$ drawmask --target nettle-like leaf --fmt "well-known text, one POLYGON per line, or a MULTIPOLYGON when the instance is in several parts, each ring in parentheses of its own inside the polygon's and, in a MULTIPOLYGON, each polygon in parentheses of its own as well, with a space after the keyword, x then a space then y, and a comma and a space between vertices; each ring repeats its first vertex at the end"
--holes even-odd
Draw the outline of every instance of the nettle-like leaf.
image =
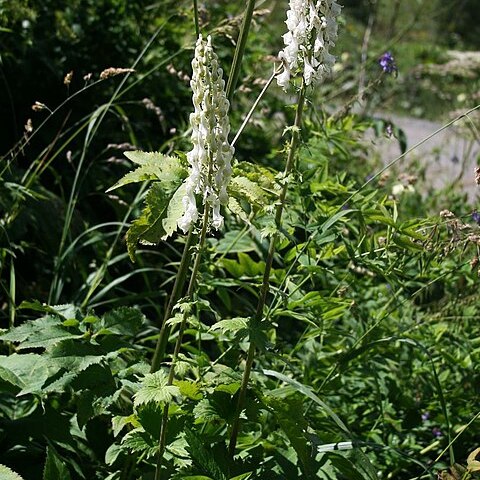
POLYGON ((152 180, 157 180, 164 183, 177 184, 186 176, 186 170, 181 161, 178 157, 170 156, 157 152, 129 151, 123 153, 127 158, 139 166, 135 170, 128 173, 114 185, 107 190, 108 192, 128 184, 152 180))
POLYGON ((178 387, 181 395, 192 400, 200 400, 203 396, 200 390, 200 385, 196 382, 185 380, 178 380, 174 382, 176 387, 178 387))
POLYGON ((9 356, 0 356, 0 379, 22 390, 35 391, 39 391, 50 376, 58 370, 47 363, 49 362, 41 355, 31 353, 27 354, 17 354, 15 353, 9 356))
POLYGON ((0 478, 3 480, 23 480, 23 477, 22 477, 9 468, 4 465, 0 464, 0 478))
POLYGON ((174 397, 180 395, 180 391, 178 387, 173 385, 168 385, 168 374, 162 370, 146 375, 142 382, 142 384, 139 391, 134 394, 134 403, 135 407, 152 402, 159 404, 170 403, 174 397))
POLYGON ((120 307, 105 313, 98 325, 99 330, 94 335, 115 335, 134 336, 141 328, 145 321, 145 317, 138 308, 126 307, 120 307))
POLYGON ((239 317, 230 319, 222 320, 213 325, 210 330, 213 331, 220 330, 224 334, 233 334, 239 338, 245 337, 248 333, 248 319, 239 317))
POLYGON ((184 213, 183 199, 185 186, 182 183, 172 195, 170 191, 164 189, 160 182, 155 182, 150 188, 145 198, 145 206, 139 218, 134 221, 128 231, 126 237, 128 252, 131 259, 135 262, 135 252, 139 242, 146 244, 155 244, 173 234, 177 227, 177 221, 184 213))
POLYGON ((138 453, 143 455, 147 458, 153 457, 158 451, 158 439, 154 439, 150 434, 146 432, 141 428, 137 428, 127 433, 122 440, 121 445, 122 449, 126 450, 133 453, 138 453))
POLYGON ((57 316, 47 315, 47 316, 25 323, 13 329, 0 337, 4 341, 8 341, 14 343, 19 343, 17 350, 36 348, 46 348, 55 344, 63 340, 70 339, 81 338, 84 334, 76 328, 64 326, 57 316))
POLYGON ((186 188, 185 184, 181 184, 175 192, 168 204, 166 215, 162 220, 162 226, 165 232, 162 238, 164 240, 173 234, 177 229, 177 221, 183 216, 185 212, 185 208, 183 204, 183 198, 186 194, 186 188))
POLYGON ((210 477, 215 480, 228 480, 224 473, 215 456, 210 449, 207 449, 201 439, 193 432, 187 429, 185 435, 188 445, 186 449, 190 454, 195 466, 202 470, 201 473, 207 474, 210 477))

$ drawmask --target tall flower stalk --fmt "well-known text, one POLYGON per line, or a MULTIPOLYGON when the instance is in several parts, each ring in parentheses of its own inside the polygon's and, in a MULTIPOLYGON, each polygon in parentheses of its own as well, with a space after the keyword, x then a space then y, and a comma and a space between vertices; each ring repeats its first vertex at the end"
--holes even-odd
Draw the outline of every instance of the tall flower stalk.
POLYGON ((185 195, 183 199, 184 213, 177 223, 183 232, 188 234, 176 280, 167 306, 152 362, 151 373, 158 370, 165 354, 170 328, 167 322, 176 303, 182 294, 195 236, 191 230, 199 219, 199 210, 197 202, 200 197, 204 212, 209 212, 210 226, 219 230, 223 225, 223 217, 220 212, 221 205, 228 203, 227 186, 232 173, 231 162, 234 151, 228 140, 230 126, 228 117, 229 103, 226 97, 222 70, 219 66, 217 57, 213 50, 210 36, 206 41, 199 34, 192 63, 193 73, 191 83, 194 112, 190 115, 192 150, 186 155, 190 166, 189 175, 185 182, 185 195))
MULTIPOLYGON (((210 35, 206 40, 199 34, 192 63, 193 73, 191 82, 194 111, 190 116, 192 150, 186 155, 190 165, 189 174, 184 183, 185 193, 183 199, 184 213, 177 221, 178 227, 188 235, 183 257, 172 297, 167 309, 171 314, 181 289, 178 285, 182 284, 189 263, 192 234, 198 220, 203 216, 200 237, 185 299, 186 302, 191 302, 194 296, 204 245, 209 228, 222 229, 224 220, 220 211, 221 205, 228 202, 227 187, 232 173, 231 162, 234 151, 228 140, 230 128, 228 116, 229 102, 226 96, 222 70, 219 66, 217 57, 213 49, 210 35)), ((159 439, 159 450, 155 475, 155 480, 161 480, 161 470, 166 443, 169 403, 164 406, 159 439)), ((175 377, 175 368, 180 351, 188 315, 186 310, 183 315, 170 366, 167 385, 172 385, 175 377)), ((168 331, 167 322, 164 322, 163 334, 159 339, 153 365, 158 369, 165 346, 168 331)))
MULTIPOLYGON (((290 0, 290 8, 287 13, 286 23, 289 30, 284 36, 285 48, 278 54, 283 63, 284 69, 277 77, 277 83, 286 90, 297 73, 301 73, 302 77, 300 90, 298 96, 296 114, 284 172, 285 180, 293 170, 300 137, 300 132, 305 101, 306 88, 323 80, 331 71, 335 58, 329 52, 329 47, 333 46, 337 35, 337 27, 336 18, 339 14, 341 7, 333 0, 320 0, 315 2, 303 0, 290 0)), ((264 319, 263 313, 270 284, 270 277, 275 249, 279 236, 288 188, 288 182, 285 182, 279 195, 275 213, 276 232, 270 239, 263 278, 256 310, 251 320, 251 330, 255 330, 264 319)), ((234 456, 240 425, 240 416, 244 407, 247 389, 254 360, 256 348, 255 341, 251 337, 230 437, 229 448, 230 455, 234 456)))

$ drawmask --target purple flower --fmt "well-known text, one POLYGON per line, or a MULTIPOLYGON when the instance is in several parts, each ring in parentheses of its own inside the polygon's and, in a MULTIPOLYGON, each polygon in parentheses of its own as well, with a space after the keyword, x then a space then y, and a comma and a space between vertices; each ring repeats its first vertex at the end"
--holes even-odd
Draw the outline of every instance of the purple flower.
POLYGON ((421 415, 422 421, 427 421, 429 419, 430 415, 431 414, 427 411, 426 411, 421 415))
POLYGON ((474 211, 471 216, 473 221, 480 225, 480 213, 476 211, 474 211))
POLYGON ((433 436, 437 438, 442 436, 443 434, 439 428, 438 427, 434 427, 432 430, 432 432, 433 436))
POLYGON ((379 64, 384 72, 388 74, 395 73, 393 72, 398 73, 398 69, 396 65, 395 60, 393 56, 390 52, 386 52, 381 56, 379 60, 379 64))

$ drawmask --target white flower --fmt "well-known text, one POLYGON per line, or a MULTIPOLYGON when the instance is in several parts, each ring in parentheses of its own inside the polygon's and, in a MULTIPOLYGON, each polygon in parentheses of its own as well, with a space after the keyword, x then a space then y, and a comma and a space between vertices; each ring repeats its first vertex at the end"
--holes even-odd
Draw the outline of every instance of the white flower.
POLYGON ((334 46, 336 41, 338 28, 336 18, 341 13, 341 6, 337 4, 335 0, 290 0, 286 23, 289 31, 283 36, 285 46, 278 56, 283 61, 284 70, 276 76, 278 85, 286 90, 291 77, 300 69, 306 85, 312 85, 320 82, 331 73, 336 58, 329 53, 329 48, 334 46))
POLYGON ((191 83, 193 94, 192 99, 195 111, 190 115, 190 124, 192 128, 191 140, 193 145, 192 149, 187 155, 187 159, 190 165, 189 175, 185 182, 186 193, 183 199, 185 213, 177 222, 179 228, 186 232, 198 219, 197 196, 201 198, 206 210, 210 211, 211 225, 218 230, 223 226, 223 217, 220 212, 220 206, 228 202, 227 186, 232 173, 231 162, 234 151, 228 140, 230 128, 228 117, 229 103, 226 97, 222 70, 218 64, 218 59, 213 50, 210 35, 205 42, 200 34, 196 46, 194 58, 192 62, 193 72, 191 83))

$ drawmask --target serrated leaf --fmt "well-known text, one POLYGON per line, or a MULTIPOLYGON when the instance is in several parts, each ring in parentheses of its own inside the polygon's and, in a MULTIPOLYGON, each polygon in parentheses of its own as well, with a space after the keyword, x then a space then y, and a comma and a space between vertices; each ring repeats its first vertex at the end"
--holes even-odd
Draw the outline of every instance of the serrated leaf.
POLYGON ((222 320, 216 323, 212 326, 210 330, 214 331, 219 330, 224 334, 231 333, 243 335, 246 335, 248 331, 248 319, 239 317, 230 319, 222 320))
POLYGON ((186 185, 183 183, 176 191, 168 204, 167 210, 166 217, 162 219, 162 225, 165 232, 161 239, 164 240, 174 233, 177 229, 177 223, 180 218, 184 215, 185 211, 185 207, 183 203, 183 199, 186 194, 186 185))
POLYGON ((131 183, 142 182, 148 180, 157 180, 166 183, 178 183, 186 174, 186 169, 182 166, 181 161, 178 157, 169 156, 156 152, 129 151, 123 154, 130 160, 140 166, 135 170, 128 173, 114 185, 107 190, 107 193, 118 188, 131 183))
POLYGON ((162 369, 154 373, 147 374, 143 380, 140 390, 134 395, 134 403, 135 407, 152 402, 159 404, 163 404, 171 402, 174 396, 179 396, 180 394, 179 388, 173 385, 168 385, 168 376, 162 369))
POLYGON ((238 198, 247 200, 249 204, 263 207, 266 204, 267 196, 263 188, 261 187, 255 182, 244 176, 235 176, 232 177, 228 188, 229 194, 238 198))
MULTIPOLYGON (((185 435, 188 445, 186 449, 190 454, 195 465, 201 469, 203 473, 207 474, 214 480, 228 480, 212 452, 206 448, 202 440, 190 430, 186 430, 185 435)), ((224 455, 228 455, 226 451, 224 455)))
POLYGON ((132 431, 126 434, 122 441, 121 446, 128 451, 133 453, 137 452, 142 454, 149 458, 153 457, 158 451, 158 439, 154 439, 146 432, 139 428, 132 431))
POLYGON ((60 457, 53 447, 51 445, 47 447, 47 455, 44 468, 43 475, 43 480, 70 480, 71 478, 70 474, 64 460, 60 457))
POLYGON ((193 412, 195 419, 195 423, 206 423, 218 420, 222 420, 221 413, 217 409, 215 405, 208 399, 204 398, 205 399, 200 400, 194 408, 193 412))
POLYGON ((29 348, 46 348, 63 340, 70 339, 80 338, 84 335, 79 330, 73 327, 65 327, 59 317, 48 315, 35 320, 27 322, 11 330, 7 333, 1 336, 2 340, 14 343, 19 343, 17 350, 29 348))
POLYGON ((200 400, 202 397, 202 393, 200 392, 200 388, 197 382, 186 380, 179 380, 174 382, 174 383, 179 389, 181 395, 188 398, 192 400, 200 400))
POLYGON ((78 307, 72 304, 64 304, 51 306, 40 302, 37 300, 31 302, 27 301, 23 301, 18 308, 21 309, 27 309, 36 311, 44 313, 49 313, 60 316, 63 320, 74 319, 80 311, 78 307))
POLYGON ((138 243, 142 240, 153 244, 157 243, 165 233, 162 222, 166 215, 169 202, 170 196, 160 183, 156 182, 150 187, 145 198, 145 205, 140 216, 132 224, 128 230, 126 236, 127 247, 129 255, 132 261, 135 261, 135 253, 138 243))
POLYGON ((21 389, 26 389, 27 387, 32 391, 40 390, 45 382, 56 369, 50 366, 45 358, 39 355, 31 353, 29 354, 17 354, 15 353, 9 356, 0 356, 0 378, 5 381, 21 389))
POLYGON ((98 324, 100 330, 96 335, 103 334, 123 335, 131 337, 138 333, 145 321, 145 317, 139 309, 131 307, 120 307, 106 313, 98 324))
POLYGON ((23 480, 23 477, 16 473, 12 470, 4 465, 0 464, 0 479, 5 480, 23 480))

